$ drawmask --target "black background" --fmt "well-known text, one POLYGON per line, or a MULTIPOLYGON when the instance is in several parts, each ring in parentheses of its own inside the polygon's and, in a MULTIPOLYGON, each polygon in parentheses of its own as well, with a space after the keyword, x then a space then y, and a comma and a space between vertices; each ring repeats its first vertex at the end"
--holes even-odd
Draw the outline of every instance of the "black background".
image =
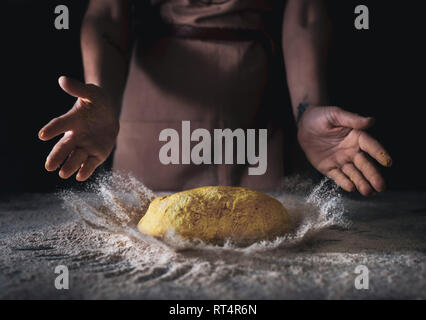
MULTIPOLYGON (((377 1, 328 0, 327 4, 333 25, 333 33, 329 67, 329 82, 331 99, 334 104, 358 113, 375 117, 378 123, 370 132, 384 144, 394 158, 393 168, 383 170, 389 189, 424 189, 426 176, 424 142, 426 125, 424 121, 424 51, 422 44, 424 40, 424 19, 420 1, 377 1), (368 5, 370 12, 370 30, 360 31, 354 29, 354 7, 360 4, 368 5)), ((41 142, 37 137, 39 129, 54 117, 64 113, 72 106, 75 99, 62 92, 57 83, 58 76, 63 75, 83 79, 79 39, 80 24, 88 1, 49 1, 10 0, 6 2, 2 50, 4 67, 1 105, 3 112, 0 128, 0 141, 2 177, 1 192, 46 192, 77 185, 73 178, 63 182, 56 174, 44 171, 44 162, 54 142, 41 142), (66 4, 70 10, 70 30, 55 30, 54 25, 54 8, 60 4, 66 4)))

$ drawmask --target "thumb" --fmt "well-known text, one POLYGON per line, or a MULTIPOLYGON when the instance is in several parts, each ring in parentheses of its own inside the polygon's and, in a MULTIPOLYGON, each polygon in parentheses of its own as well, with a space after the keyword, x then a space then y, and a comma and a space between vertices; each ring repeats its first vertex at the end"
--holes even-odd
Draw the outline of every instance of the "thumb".
POLYGON ((375 121, 373 117, 364 117, 357 114, 346 111, 340 108, 333 108, 332 115, 331 119, 333 119, 333 124, 337 126, 341 126, 350 128, 354 129, 363 130, 367 129, 373 126, 375 121))
POLYGON ((90 101, 92 97, 92 95, 91 91, 87 85, 79 81, 65 76, 62 76, 58 79, 59 85, 65 92, 74 97, 79 98, 90 101))

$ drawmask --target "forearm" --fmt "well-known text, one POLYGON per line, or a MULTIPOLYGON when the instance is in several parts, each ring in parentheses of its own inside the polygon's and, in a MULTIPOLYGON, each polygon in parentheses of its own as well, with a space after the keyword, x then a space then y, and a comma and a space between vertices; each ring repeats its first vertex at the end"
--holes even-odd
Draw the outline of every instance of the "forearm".
MULTIPOLYGON (((89 10, 84 19, 82 27, 81 38, 81 44, 84 68, 85 82, 94 84, 104 89, 112 100, 115 110, 118 114, 120 110, 122 97, 127 76, 128 66, 129 46, 128 33, 125 18, 114 19, 109 12, 104 14, 92 14, 89 6, 89 10)), ((123 11, 118 14, 123 18, 123 11)))
POLYGON ((287 75, 287 80, 289 88, 294 116, 297 117, 298 109, 299 104, 320 105, 326 105, 328 101, 326 81, 326 64, 329 29, 328 19, 325 10, 324 5, 321 0, 289 0, 286 9, 284 16, 283 29, 283 49, 287 75))

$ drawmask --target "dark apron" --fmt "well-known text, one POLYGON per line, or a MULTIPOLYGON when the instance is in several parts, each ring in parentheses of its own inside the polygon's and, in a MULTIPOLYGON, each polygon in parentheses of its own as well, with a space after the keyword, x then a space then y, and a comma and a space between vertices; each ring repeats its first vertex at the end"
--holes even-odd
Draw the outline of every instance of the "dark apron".
MULTIPOLYGON (((135 24, 136 37, 120 122, 121 127, 114 159, 114 169, 131 173, 153 190, 178 190, 207 185, 239 185, 261 190, 273 190, 279 186, 286 170, 290 169, 295 137, 295 130, 285 80, 285 74, 280 39, 282 12, 268 12, 274 15, 274 19, 267 18, 261 28, 242 25, 224 26, 174 23, 179 21, 181 17, 174 19, 161 17, 161 6, 156 6, 150 14, 150 28, 145 24, 135 24), (167 128, 176 129, 180 134, 182 120, 191 120, 191 130, 202 128, 209 130, 213 136, 213 129, 268 128, 268 171, 262 176, 248 176, 248 165, 183 165, 162 165, 159 159, 159 151, 165 142, 159 142, 160 131, 167 128)), ((236 9, 244 1, 229 1, 229 8, 225 8, 222 16, 226 17, 226 10, 236 9)), ((245 1, 256 5, 262 1, 245 1)), ((233 159, 236 163, 236 151, 233 159)))

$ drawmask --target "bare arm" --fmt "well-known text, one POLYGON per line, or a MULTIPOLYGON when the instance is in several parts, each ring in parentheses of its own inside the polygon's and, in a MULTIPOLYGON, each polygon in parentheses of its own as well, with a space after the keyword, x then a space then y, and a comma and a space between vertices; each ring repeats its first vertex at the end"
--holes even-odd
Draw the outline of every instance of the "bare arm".
POLYGON ((298 105, 302 103, 306 103, 310 105, 327 105, 326 68, 326 63, 329 29, 328 18, 322 0, 289 0, 285 9, 283 27, 283 50, 287 73, 287 79, 291 97, 293 112, 296 118, 298 105))
POLYGON ((129 45, 126 6, 127 1, 115 0, 92 0, 90 4, 82 26, 81 41, 86 84, 66 77, 60 77, 59 84, 64 91, 77 99, 74 106, 65 114, 53 119, 39 131, 40 140, 47 141, 61 135, 63 136, 55 145, 46 160, 45 167, 48 171, 54 171, 60 168, 59 173, 60 177, 67 179, 77 172, 76 179, 80 181, 85 181, 91 176, 98 166, 106 160, 113 150, 119 130, 119 116, 122 96, 127 74, 128 64, 127 60, 129 45))
POLYGON ((294 116, 298 119, 298 140, 309 161, 318 171, 332 179, 346 191, 353 191, 357 189, 362 195, 369 195, 375 190, 380 192, 385 189, 385 182, 375 165, 376 161, 386 167, 390 167, 393 161, 382 145, 365 131, 375 123, 373 119, 348 112, 338 107, 328 105, 326 81, 326 64, 329 28, 328 17, 322 0, 289 0, 284 14, 283 31, 283 50, 287 73, 287 78, 294 116), (306 106, 299 111, 299 105, 306 106))
POLYGON ((109 95, 113 102, 114 107, 118 114, 128 70, 128 61, 130 44, 127 1, 117 0, 91 0, 87 12, 83 21, 81 36, 81 43, 86 83, 94 84, 104 89, 109 95))

